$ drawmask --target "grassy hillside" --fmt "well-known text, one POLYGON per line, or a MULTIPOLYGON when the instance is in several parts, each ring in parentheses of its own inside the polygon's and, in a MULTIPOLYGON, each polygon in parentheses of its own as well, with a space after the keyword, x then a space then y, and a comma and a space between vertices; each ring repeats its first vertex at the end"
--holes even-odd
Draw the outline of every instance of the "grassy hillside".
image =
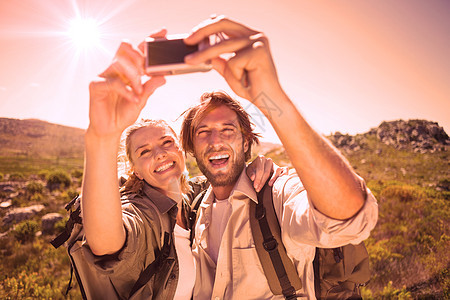
POLYGON ((19 120, 14 119, 0 118, 0 153, 4 156, 32 156, 44 158, 49 157, 82 157, 83 153, 84 142, 83 138, 84 130, 50 123, 35 119, 19 120))
MULTIPOLYGON (((364 299, 448 299, 450 283, 449 269, 450 265, 450 211, 449 207, 450 193, 450 174, 447 138, 441 139, 442 132, 431 136, 414 123, 420 134, 416 134, 405 129, 392 131, 395 135, 388 135, 381 126, 373 131, 355 136, 336 134, 328 137, 342 152, 356 171, 364 178, 379 202, 379 222, 366 243, 369 252, 373 276, 368 285, 363 288, 364 299)), ((43 216, 49 213, 60 213, 65 219, 67 214, 62 206, 79 192, 82 173, 83 149, 82 130, 56 125, 34 120, 25 121, 0 119, 0 191, 0 299, 20 299, 24 298, 49 299, 64 299, 63 294, 69 279, 69 262, 64 248, 55 249, 48 243, 62 227, 65 220, 59 220, 51 230, 44 230, 43 216), (13 209, 30 206, 43 203, 43 209, 24 220, 6 223, 7 216, 13 209)), ((280 165, 290 165, 289 159, 280 145, 264 144, 255 149, 255 154, 264 153, 280 165)), ((194 159, 188 158, 188 168, 192 174, 199 173, 194 159)), ((79 292, 76 287, 69 293, 69 299, 80 299, 79 292)))
MULTIPOLYGON (((374 132, 353 136, 343 136, 348 142, 341 143, 342 135, 337 134, 328 138, 338 146, 355 170, 365 179, 368 186, 377 198, 379 205, 379 220, 366 243, 369 253, 373 276, 369 283, 363 290, 365 299, 378 298, 389 299, 394 298, 411 299, 449 299, 450 279, 450 207, 450 165, 448 144, 439 151, 420 151, 412 145, 385 145, 374 132)), ((266 154, 277 162, 290 164, 283 148, 279 147, 266 154)))
POLYGON ((22 120, 4 118, 0 118, 0 174, 6 174, 21 173, 25 175, 36 174, 42 170, 51 170, 62 169, 69 172, 75 169, 82 169, 83 162, 84 142, 84 130, 50 123, 34 119, 22 120))

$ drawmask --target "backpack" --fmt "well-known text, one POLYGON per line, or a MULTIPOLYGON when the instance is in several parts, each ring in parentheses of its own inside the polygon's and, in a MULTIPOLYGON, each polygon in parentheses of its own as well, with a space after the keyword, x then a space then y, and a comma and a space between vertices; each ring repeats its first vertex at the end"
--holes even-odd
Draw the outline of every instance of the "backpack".
MULTIPOLYGON (((66 224, 63 232, 50 242, 55 248, 59 248, 63 243, 67 250, 70 260, 70 279, 65 294, 67 296, 72 287, 73 274, 75 274, 80 290, 83 299, 95 298, 95 292, 89 287, 96 286, 110 285, 110 280, 105 276, 97 273, 90 267, 80 263, 81 258, 78 250, 85 239, 81 215, 81 199, 78 195, 64 207, 69 213, 69 218, 66 224)), ((149 282, 156 273, 163 267, 164 263, 169 256, 172 240, 171 236, 166 230, 161 229, 161 249, 156 248, 155 253, 155 260, 144 269, 138 278, 132 289, 128 298, 130 298, 142 287, 149 282)), ((154 220, 160 222, 162 227, 162 220, 154 220)), ((105 293, 102 297, 108 297, 105 293)), ((107 293, 107 290, 101 291, 107 293)))
MULTIPOLYGON (((272 189, 266 184, 258 194, 258 204, 250 200, 250 223, 257 253, 270 288, 274 295, 283 295, 287 299, 297 299, 295 292, 303 286, 292 261, 287 255, 285 248, 281 240, 281 229, 273 206, 272 189)), ((316 248, 316 254, 313 262, 315 294, 317 299, 362 299, 360 292, 360 287, 366 285, 370 278, 369 257, 365 246, 362 241, 359 245, 350 244, 335 248, 316 248)), ((196 197, 190 196, 191 204, 189 218, 194 221, 189 222, 191 230, 191 244, 193 240, 193 235, 197 212, 206 190, 202 190, 196 197)))

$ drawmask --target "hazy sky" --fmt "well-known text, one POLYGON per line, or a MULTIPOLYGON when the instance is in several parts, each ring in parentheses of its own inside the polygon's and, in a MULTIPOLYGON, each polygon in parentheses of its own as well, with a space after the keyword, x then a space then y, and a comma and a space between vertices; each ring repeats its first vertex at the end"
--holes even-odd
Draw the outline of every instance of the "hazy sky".
MULTIPOLYGON (((182 1, 64 0, 0 0, 0 117, 43 119, 50 122, 83 128, 88 126, 88 83, 108 66, 121 40, 128 38, 135 46, 152 31, 164 27, 172 34, 189 32, 191 28, 214 13, 223 14, 264 32, 268 36, 282 86, 304 115, 319 132, 326 134, 337 131, 353 134, 365 132, 386 120, 421 118, 436 121, 450 133, 450 0, 371 0, 321 1, 300 0, 284 1, 245 0, 219 1, 182 1), (80 50, 68 34, 71 21, 77 17, 92 19, 99 24, 100 43, 80 50)), ((167 77, 167 84, 152 95, 141 116, 173 121, 205 91, 224 90, 233 95, 225 82, 215 71, 211 72, 167 77)), ((278 141, 267 123, 248 102, 243 101, 244 106, 249 108, 259 131, 270 141, 278 141)), ((180 119, 173 125, 178 131, 180 119)))

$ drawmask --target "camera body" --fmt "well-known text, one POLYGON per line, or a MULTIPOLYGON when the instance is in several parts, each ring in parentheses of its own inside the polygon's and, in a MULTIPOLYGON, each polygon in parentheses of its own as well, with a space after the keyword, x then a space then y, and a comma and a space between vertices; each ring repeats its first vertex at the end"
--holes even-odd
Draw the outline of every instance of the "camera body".
POLYGON ((150 76, 161 75, 172 75, 196 72, 205 72, 212 69, 212 65, 208 62, 197 65, 189 65, 184 63, 184 57, 191 53, 202 50, 210 46, 208 38, 196 45, 186 45, 184 42, 184 38, 188 35, 184 34, 185 35, 170 35, 164 38, 151 38, 149 37, 145 39, 145 68, 146 74, 150 76))

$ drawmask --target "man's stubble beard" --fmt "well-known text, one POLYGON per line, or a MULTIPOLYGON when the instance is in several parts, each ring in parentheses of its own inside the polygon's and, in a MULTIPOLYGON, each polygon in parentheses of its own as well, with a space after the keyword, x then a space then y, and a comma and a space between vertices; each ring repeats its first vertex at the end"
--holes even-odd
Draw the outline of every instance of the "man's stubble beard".
POLYGON ((235 161, 229 161, 232 165, 231 170, 223 175, 223 173, 216 175, 209 170, 206 165, 208 162, 204 163, 203 158, 201 159, 197 158, 200 157, 195 153, 194 153, 198 167, 205 177, 207 178, 211 185, 216 187, 221 186, 226 186, 231 185, 236 183, 240 175, 245 167, 245 155, 243 145, 241 151, 237 152, 233 152, 236 154, 235 161))

